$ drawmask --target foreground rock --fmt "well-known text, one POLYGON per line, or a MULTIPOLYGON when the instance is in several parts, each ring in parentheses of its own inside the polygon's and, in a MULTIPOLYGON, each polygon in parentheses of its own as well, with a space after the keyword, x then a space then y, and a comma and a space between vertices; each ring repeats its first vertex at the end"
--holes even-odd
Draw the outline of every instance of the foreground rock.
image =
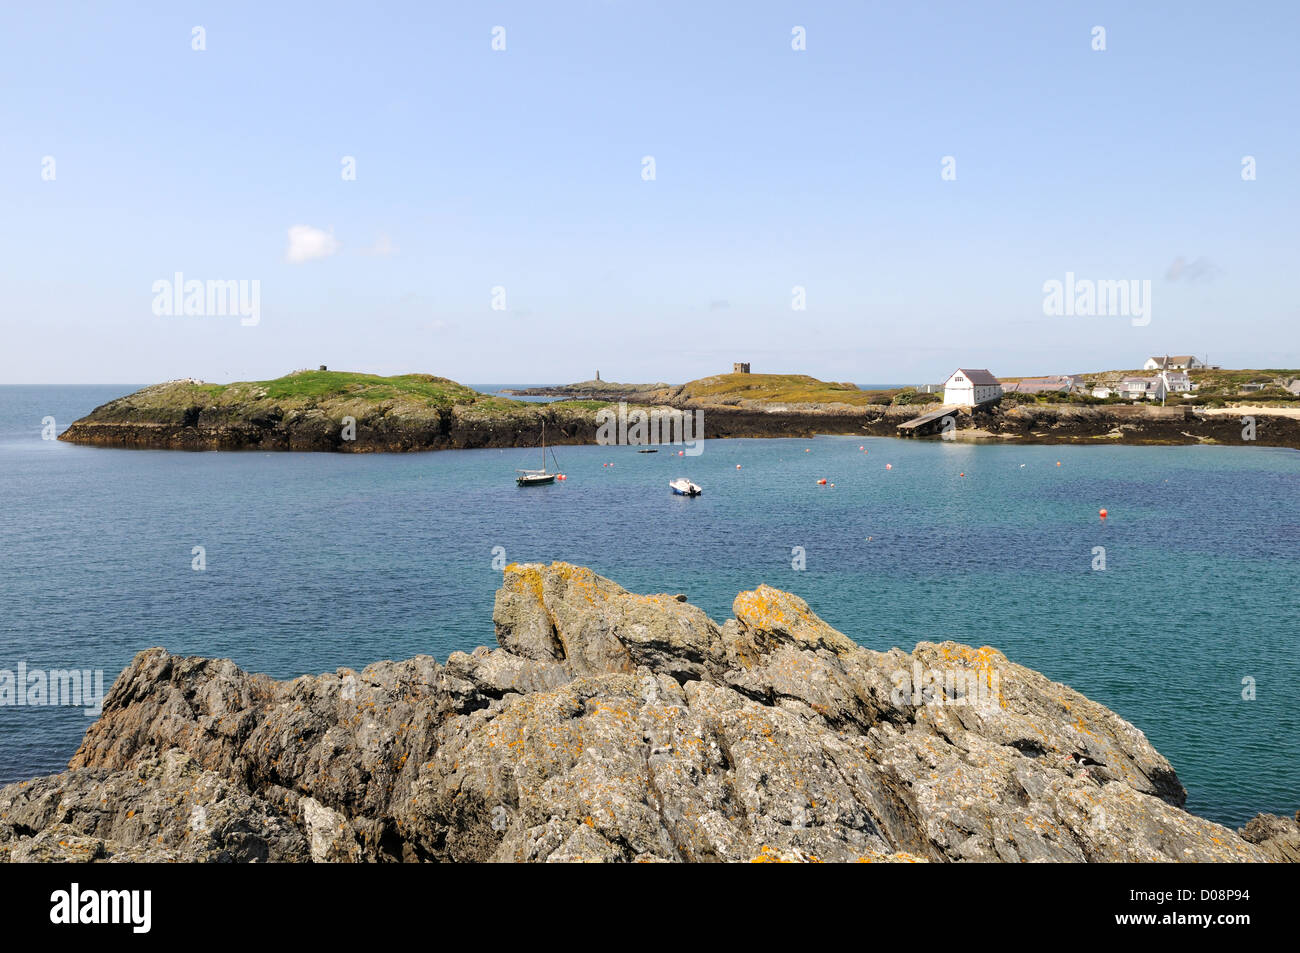
POLYGON ((764 586, 736 597, 734 618, 719 626, 681 597, 633 594, 583 568, 558 564, 508 566, 493 612, 499 648, 452 654, 444 666, 427 657, 281 682, 242 671, 230 661, 175 657, 158 648, 141 652, 117 680, 66 773, 0 788, 0 856, 11 860, 360 861, 391 860, 516 861, 900 860, 953 861, 1249 861, 1295 858, 1296 824, 1261 815, 1243 836, 1180 809, 1186 795, 1172 768, 1139 730, 1101 705, 1010 661, 993 649, 920 642, 913 653, 869 651, 828 626, 795 596, 764 586))

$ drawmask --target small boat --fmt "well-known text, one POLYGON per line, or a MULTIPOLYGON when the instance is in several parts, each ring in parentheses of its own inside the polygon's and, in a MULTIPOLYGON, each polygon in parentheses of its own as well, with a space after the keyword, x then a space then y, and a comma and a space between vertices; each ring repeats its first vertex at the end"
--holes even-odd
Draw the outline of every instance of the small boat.
POLYGON ((659 452, 657 448, 647 448, 645 449, 640 449, 636 452, 646 454, 659 452))
MULTIPOLYGON (((545 423, 543 419, 542 424, 542 466, 541 470, 523 469, 517 469, 516 484, 521 487, 539 486, 553 484, 559 474, 547 470, 546 465, 545 423)), ((552 450, 552 460, 555 454, 552 450)))
POLYGON ((702 488, 689 480, 684 478, 680 478, 670 482, 670 488, 675 495, 694 497, 702 494, 702 488))

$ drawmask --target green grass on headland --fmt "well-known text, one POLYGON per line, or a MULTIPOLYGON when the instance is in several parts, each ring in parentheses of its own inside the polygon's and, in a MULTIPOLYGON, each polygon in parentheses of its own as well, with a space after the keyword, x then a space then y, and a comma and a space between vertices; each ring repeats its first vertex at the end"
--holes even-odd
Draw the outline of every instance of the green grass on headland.
POLYGON ((421 398, 437 404, 472 402, 486 396, 454 381, 426 374, 409 374, 390 377, 359 373, 326 371, 300 371, 274 380, 224 385, 229 389, 242 390, 249 387, 263 389, 267 397, 277 400, 318 400, 323 398, 347 396, 354 399, 381 401, 408 398, 421 398))
POLYGON ((154 385, 108 403, 91 414, 89 419, 103 421, 179 423, 201 410, 207 419, 224 418, 232 421, 319 411, 327 416, 383 414, 426 416, 449 411, 454 407, 470 408, 483 413, 531 415, 543 406, 486 394, 451 380, 426 374, 408 374, 389 377, 354 372, 304 370, 270 380, 217 384, 182 379, 154 385))
POLYGON ((825 382, 807 375, 755 374, 723 374, 692 381, 682 386, 681 398, 722 403, 747 400, 787 404, 843 404, 857 407, 890 403, 900 391, 864 391, 850 383, 825 382))

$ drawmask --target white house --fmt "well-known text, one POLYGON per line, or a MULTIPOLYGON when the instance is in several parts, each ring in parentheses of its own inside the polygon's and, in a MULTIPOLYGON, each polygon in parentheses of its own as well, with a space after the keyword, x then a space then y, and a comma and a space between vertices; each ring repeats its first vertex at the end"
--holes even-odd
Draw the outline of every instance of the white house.
POLYGON ((1059 393, 1070 394, 1079 388, 1080 383, 1078 378, 1071 376, 1051 376, 1039 378, 1028 378, 1002 385, 1003 393, 1025 393, 1029 394, 1048 393, 1059 393))
POLYGON ((976 406, 1001 399, 1003 390, 997 379, 986 369, 957 369, 944 383, 944 403, 948 405, 967 406, 976 406))
POLYGON ((1143 366, 1143 370, 1189 370, 1207 367, 1204 363, 1191 355, 1184 355, 1172 356, 1166 355, 1162 357, 1153 356, 1148 358, 1143 366))
POLYGON ((1096 398, 1109 398, 1118 392, 1107 386, 1103 385, 1099 385, 1092 388, 1091 395, 1096 398))
POLYGON ((1162 376, 1170 393, 1188 393, 1194 390, 1195 386, 1186 372, 1164 372, 1162 376))
POLYGON ((1148 378, 1125 378, 1119 385, 1118 392, 1120 396, 1130 399, 1141 399, 1164 400, 1167 393, 1166 387, 1160 377, 1150 377, 1148 378))

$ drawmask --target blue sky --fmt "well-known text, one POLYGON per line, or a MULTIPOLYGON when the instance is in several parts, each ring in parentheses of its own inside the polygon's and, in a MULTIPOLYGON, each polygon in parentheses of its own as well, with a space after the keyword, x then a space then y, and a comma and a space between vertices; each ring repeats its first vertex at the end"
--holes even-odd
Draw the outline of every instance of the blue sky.
POLYGON ((473 383, 604 379, 681 381, 729 369, 732 362, 859 383, 937 381, 960 363, 1006 375, 1136 367, 1149 352, 1197 353, 1229 366, 1300 367, 1300 301, 1295 280, 1300 199, 1299 3, 550 3, 7 5, 0 15, 0 383, 142 383, 184 376, 254 380, 317 364, 383 373, 425 371, 473 383), (1152 320, 1142 328, 1123 316, 1044 316, 1042 284, 1065 276, 1152 281, 1152 320), (156 316, 152 284, 179 271, 188 279, 259 281, 260 323, 244 327, 237 316, 156 316), (289 230, 300 225, 327 235, 310 260, 291 260, 289 230), (793 286, 806 288, 807 311, 791 310, 793 286), (1257 179, 1242 181, 1242 156, 1255 156, 1257 179), (793 26, 806 28, 807 50, 791 50, 793 26), (955 157, 956 181, 940 178, 942 157, 955 157), (355 182, 340 175, 343 156, 356 157, 355 182), (505 27, 506 50, 491 49, 493 26, 505 27), (491 309, 495 286, 505 287, 507 311, 491 309), (192 50, 192 27, 204 27, 206 50, 192 50), (1106 28, 1106 50, 1092 49, 1095 25, 1106 28), (655 157, 655 180, 641 178, 645 155, 655 157), (55 179, 42 178, 44 157, 54 157, 55 179))

